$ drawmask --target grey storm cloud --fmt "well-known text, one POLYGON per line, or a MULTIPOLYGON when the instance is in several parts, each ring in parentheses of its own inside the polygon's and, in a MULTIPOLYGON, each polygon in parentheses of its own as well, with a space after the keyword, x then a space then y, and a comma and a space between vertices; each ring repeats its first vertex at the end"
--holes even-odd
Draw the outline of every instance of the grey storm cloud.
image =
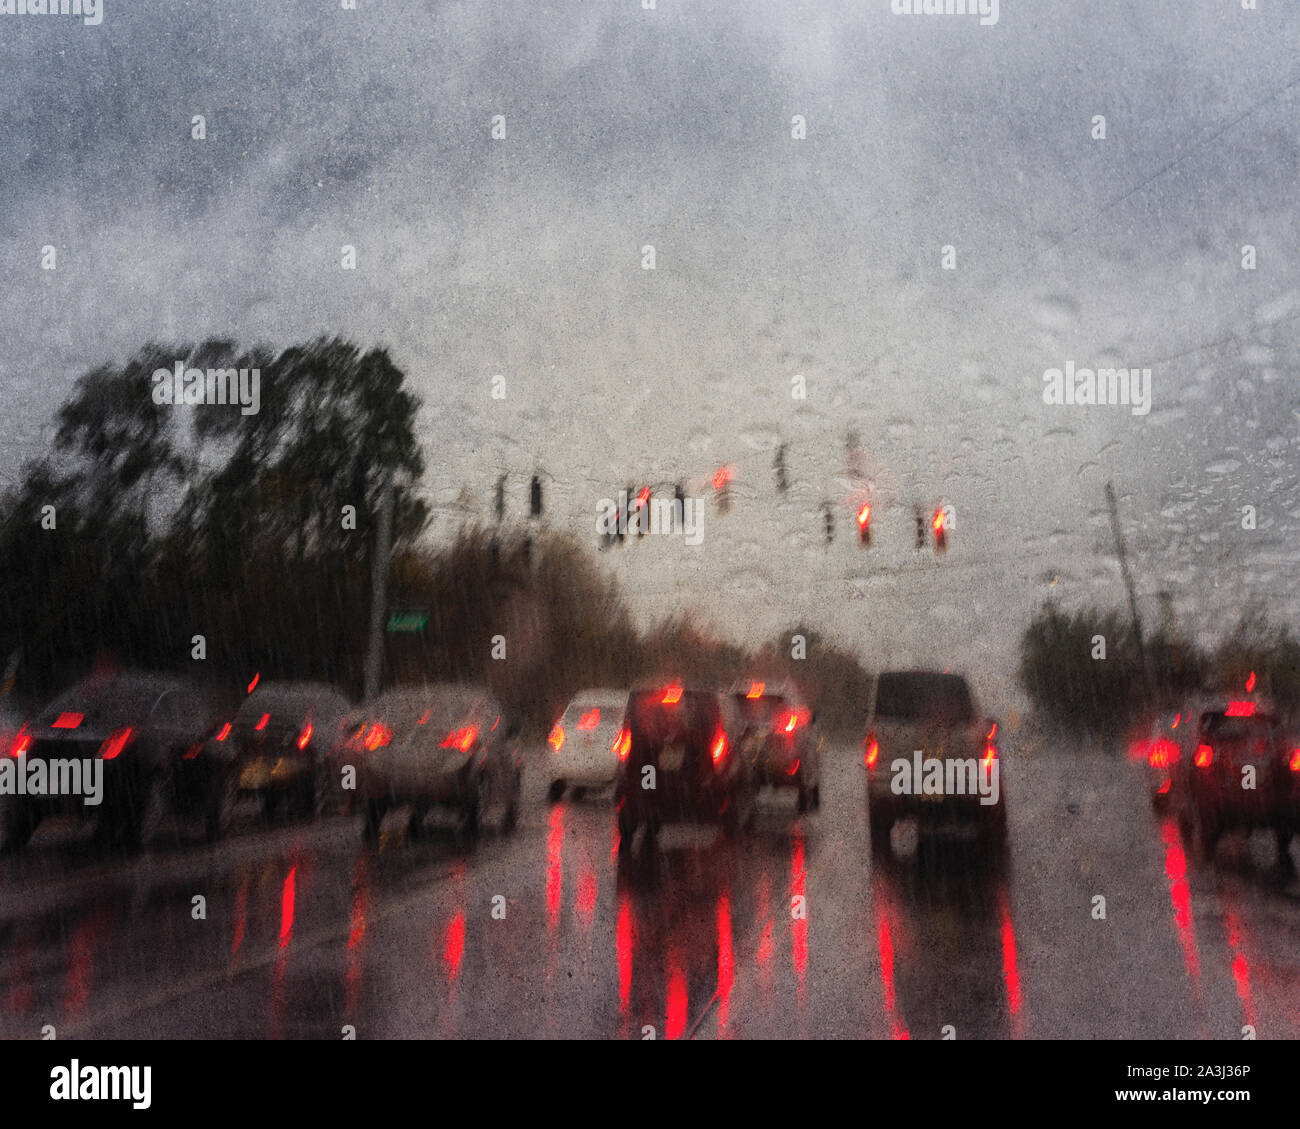
POLYGON ((1209 621, 1230 615, 1235 594, 1209 592, 1227 567, 1293 618, 1300 609, 1285 561, 1297 527, 1296 208, 1300 9, 1247 12, 1208 0, 1143 4, 1003 0, 995 27, 962 17, 893 16, 888 0, 727 3, 631 0, 495 3, 227 4, 106 1, 103 23, 1 15, 0 257, 11 297, 0 309, 0 379, 7 391, 3 476, 12 477, 78 374, 154 340, 230 339, 281 345, 327 331, 390 347, 427 405, 421 419, 434 499, 487 498, 497 473, 545 466, 554 483, 553 520, 586 531, 598 501, 628 481, 681 477, 701 486, 718 463, 735 464, 741 517, 712 521, 696 558, 673 560, 654 549, 613 563, 651 615, 688 601, 707 608, 723 629, 763 635, 804 613, 861 647, 981 653, 989 620, 1007 624, 1007 646, 1054 576, 1062 598, 1114 599, 1100 487, 1113 478, 1134 534, 1144 598, 1165 586, 1209 621), (842 464, 846 430, 858 432, 901 548, 862 557, 820 544, 820 504, 850 505, 855 485, 842 464), (1041 374, 1066 363, 1153 367, 1153 412, 1045 406, 1041 374), (959 513, 948 569, 915 570, 907 548, 911 505, 943 498, 959 513), (787 441, 795 489, 780 501, 771 488, 772 451, 787 441), (1264 515, 1249 547, 1233 537, 1235 510, 1249 501, 1264 515), (42 245, 59 248, 58 272, 37 269, 42 245), (355 274, 337 270, 343 243, 359 250, 355 274), (507 375, 507 401, 489 399, 489 375, 507 375), (1258 247, 1258 270, 1241 270, 1242 244, 1258 247), (793 374, 807 378, 808 401, 791 402, 793 374), (190 140, 193 114, 207 118, 207 141, 190 140), (656 246, 657 270, 640 270, 642 245, 656 246), (491 140, 491 115, 506 115, 506 140, 491 140), (957 270, 940 271, 941 246, 955 247, 957 270), (791 140, 793 115, 807 118, 807 140, 791 140), (1107 117, 1106 141, 1090 137, 1095 114, 1107 117))

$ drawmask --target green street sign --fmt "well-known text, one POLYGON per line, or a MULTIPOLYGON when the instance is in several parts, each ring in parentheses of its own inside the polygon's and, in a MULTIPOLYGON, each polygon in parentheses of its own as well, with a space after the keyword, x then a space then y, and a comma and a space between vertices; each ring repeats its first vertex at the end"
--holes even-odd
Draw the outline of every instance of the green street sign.
POLYGON ((387 626, 387 633, 416 633, 424 631, 428 622, 428 615, 424 613, 408 612, 391 614, 387 626))

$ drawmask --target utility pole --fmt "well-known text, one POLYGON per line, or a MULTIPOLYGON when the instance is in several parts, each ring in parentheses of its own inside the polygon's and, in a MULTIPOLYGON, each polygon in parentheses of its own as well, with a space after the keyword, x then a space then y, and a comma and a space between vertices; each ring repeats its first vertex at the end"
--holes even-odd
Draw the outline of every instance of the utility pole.
POLYGON ((1144 686, 1149 704, 1153 699, 1152 681, 1142 628, 1137 606, 1132 576, 1128 566, 1126 548, 1118 518, 1116 500, 1112 485, 1108 480, 1105 487, 1106 499, 1122 577, 1126 587, 1130 611, 1141 664, 1144 686))
POLYGON ((370 620, 368 648, 364 676, 364 694, 367 701, 373 699, 378 693, 382 665, 384 620, 386 600, 386 580, 390 562, 394 499, 393 474, 389 471, 383 484, 378 527, 373 549, 370 620))

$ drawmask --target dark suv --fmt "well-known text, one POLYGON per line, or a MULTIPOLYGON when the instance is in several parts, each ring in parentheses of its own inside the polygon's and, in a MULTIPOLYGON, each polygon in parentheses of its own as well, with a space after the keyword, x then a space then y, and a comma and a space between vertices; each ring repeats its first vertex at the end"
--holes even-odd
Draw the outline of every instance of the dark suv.
POLYGON ((1195 709, 1181 760, 1177 797, 1179 825, 1206 857, 1211 857, 1223 832, 1266 828, 1275 831, 1279 861, 1290 866, 1289 844, 1297 823, 1297 781, 1300 777, 1300 758, 1293 756, 1282 721, 1268 704, 1257 700, 1233 700, 1202 703, 1195 709))
POLYGON ((99 778, 102 789, 97 801, 79 791, 5 797, 4 848, 8 853, 21 850, 45 817, 72 815, 95 824, 100 839, 135 851, 144 846, 168 816, 203 817, 207 794, 182 786, 178 765, 198 752, 206 738, 216 730, 229 706, 224 696, 176 678, 145 673, 124 673, 85 679, 54 700, 12 741, 6 755, 25 762, 23 772, 32 775, 34 762, 45 761, 46 776, 69 780, 74 764, 87 781, 99 778))
POLYGON ((730 702, 716 692, 671 685, 633 691, 628 700, 624 731, 615 747, 620 760, 615 784, 621 854, 630 853, 634 834, 644 827, 646 847, 654 843, 660 826, 667 823, 719 823, 729 835, 752 822, 757 785, 751 764, 734 748, 742 724, 730 702))

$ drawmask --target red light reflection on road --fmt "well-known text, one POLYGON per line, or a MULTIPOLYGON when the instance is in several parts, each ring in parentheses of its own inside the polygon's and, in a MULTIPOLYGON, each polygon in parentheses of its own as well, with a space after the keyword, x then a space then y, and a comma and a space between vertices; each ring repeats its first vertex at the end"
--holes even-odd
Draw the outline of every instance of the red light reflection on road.
POLYGON ((453 917, 445 932, 443 950, 443 962, 446 978, 449 984, 454 983, 458 978, 463 960, 465 945, 465 914, 463 909, 453 917))
POLYGON ((558 804, 552 811, 549 821, 549 829, 547 843, 547 879, 546 888, 548 923, 549 930, 554 933, 558 925, 563 885, 562 857, 564 834, 564 807, 558 804))
POLYGON ((1186 970, 1193 983, 1199 986, 1199 956, 1191 907, 1190 888, 1187 879, 1187 860, 1176 828, 1171 821, 1165 821, 1162 828, 1162 838, 1166 848, 1165 863, 1165 872, 1170 885, 1170 895, 1174 913, 1174 920, 1186 970))
POLYGON ((1253 1027, 1259 1025, 1251 988, 1249 964, 1242 946, 1242 925, 1234 906, 1226 906, 1225 911, 1225 921, 1228 943, 1233 952, 1232 973, 1237 994, 1242 1004, 1244 1023, 1253 1027))
POLYGON ((620 1013, 626 1016, 629 1006, 632 975, 633 945, 633 936, 630 901, 626 891, 621 891, 618 897, 619 907, 616 938, 616 950, 618 970, 620 1013))
MULTIPOLYGON (((793 919, 792 956, 798 983, 798 996, 800 1005, 804 1004, 808 953, 808 922, 805 916, 793 919)), ((791 867, 793 878, 790 896, 799 898, 802 911, 806 913, 805 890, 806 875, 804 834, 802 828, 795 828, 792 844, 791 867)))
POLYGON ((685 974, 680 961, 680 955, 675 947, 669 951, 667 977, 667 1006, 665 1034, 668 1039, 679 1039, 685 1030, 689 1003, 685 974))
POLYGON ((717 982, 718 1010, 718 1034, 723 1034, 729 1022, 729 1007, 734 978, 734 964, 731 910, 729 892, 725 891, 719 897, 717 905, 717 935, 718 957, 717 982))
POLYGON ((1012 1022, 1012 1036, 1019 1039, 1023 1033, 1023 1018, 1021 1014, 1021 992, 1018 969, 1016 940, 1006 890, 1002 887, 999 891, 999 909, 1000 927, 1003 961, 1003 974, 1006 990, 1008 1009, 1012 1022))
POLYGON ((289 870, 284 881, 281 894, 281 920, 279 938, 279 944, 282 949, 287 947, 291 939, 293 929, 295 912, 295 900, 297 865, 295 864, 289 870))
POLYGON ((598 898, 598 881, 595 871, 585 863, 580 867, 575 898, 575 911, 585 929, 590 929, 594 918, 594 913, 598 898))

